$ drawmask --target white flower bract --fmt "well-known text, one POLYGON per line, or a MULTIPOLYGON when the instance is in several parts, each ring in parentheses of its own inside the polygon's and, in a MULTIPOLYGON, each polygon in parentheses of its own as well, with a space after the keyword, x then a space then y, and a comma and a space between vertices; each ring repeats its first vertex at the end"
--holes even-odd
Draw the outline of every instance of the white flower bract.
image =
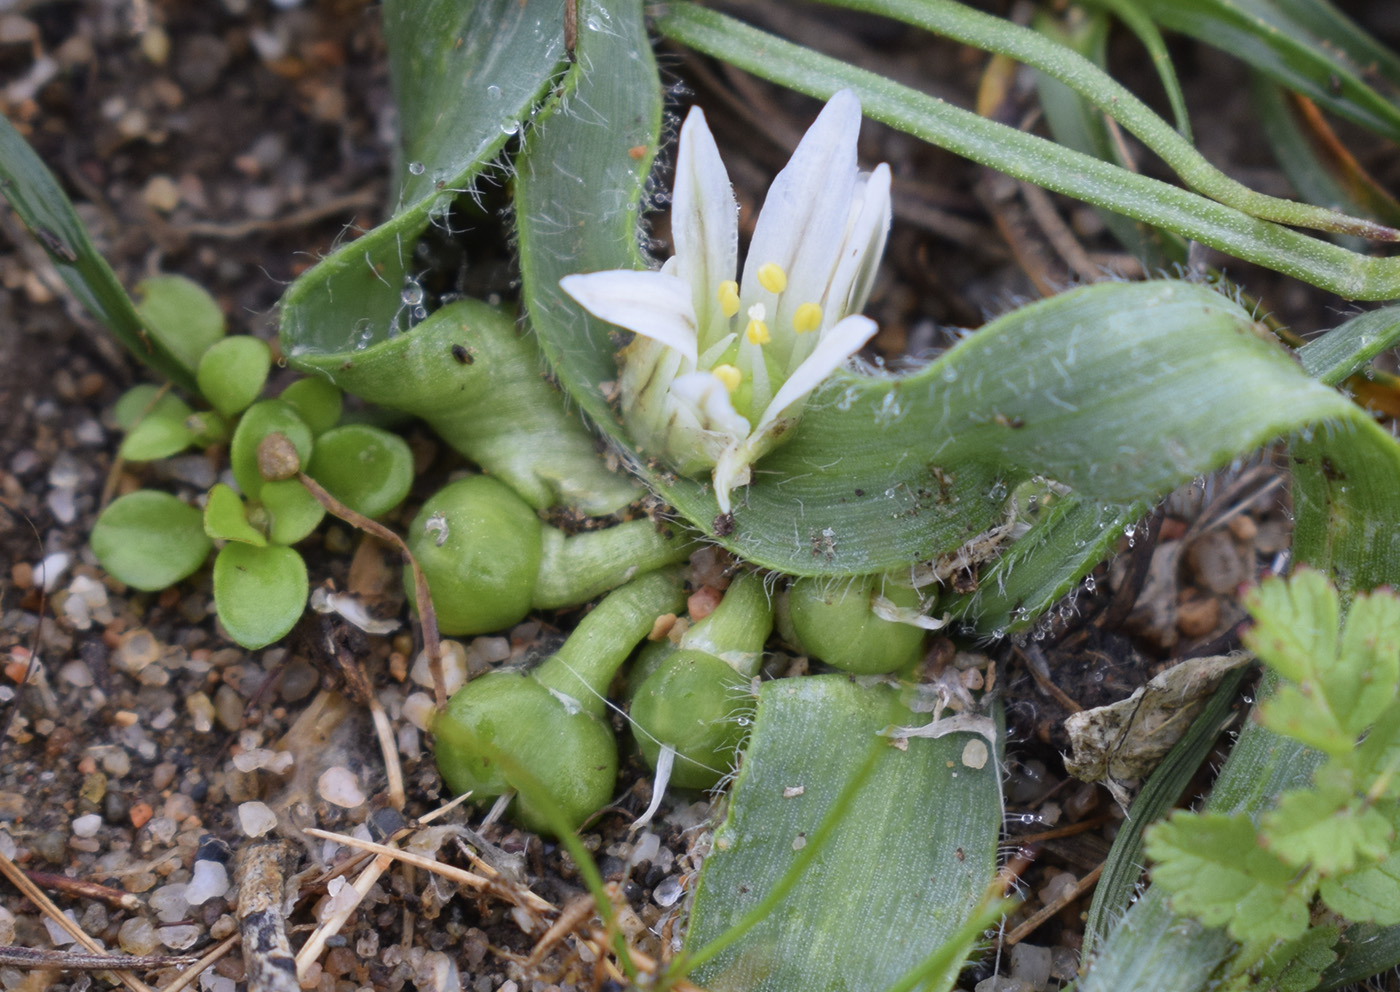
POLYGON ((559 285, 591 314, 639 335, 621 353, 620 393, 624 421, 641 450, 662 458, 683 475, 711 473, 721 511, 730 512, 731 491, 750 482, 752 464, 779 444, 799 419, 808 395, 875 335, 875 322, 857 314, 866 303, 890 223, 890 172, 885 164, 866 174, 856 166, 861 107, 850 90, 832 97, 771 187, 757 222, 742 273, 738 279, 738 205, 703 112, 694 107, 680 130, 671 220, 675 254, 657 271, 620 270, 567 276, 559 285))

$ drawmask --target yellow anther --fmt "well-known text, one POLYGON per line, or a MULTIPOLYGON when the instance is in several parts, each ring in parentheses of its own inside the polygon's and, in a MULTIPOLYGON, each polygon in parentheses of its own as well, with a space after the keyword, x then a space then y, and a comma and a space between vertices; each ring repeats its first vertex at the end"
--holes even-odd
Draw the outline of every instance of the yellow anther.
POLYGON ((727 364, 722 364, 714 367, 711 371, 723 384, 728 392, 733 393, 738 387, 742 378, 741 372, 737 367, 727 364))
POLYGON ((793 314, 792 321, 794 331, 799 334, 808 333, 820 329, 822 318, 822 310, 819 304, 808 302, 797 307, 793 314))
POLYGON ((740 310, 740 300, 737 281, 727 280, 720 283, 717 296, 723 315, 727 318, 733 317, 740 310))
POLYGON ((787 276, 782 267, 772 261, 759 266, 756 276, 760 284, 764 289, 776 294, 781 293, 787 288, 787 276))
POLYGON ((749 343, 760 346, 770 342, 771 336, 766 322, 751 318, 746 329, 746 336, 749 343))

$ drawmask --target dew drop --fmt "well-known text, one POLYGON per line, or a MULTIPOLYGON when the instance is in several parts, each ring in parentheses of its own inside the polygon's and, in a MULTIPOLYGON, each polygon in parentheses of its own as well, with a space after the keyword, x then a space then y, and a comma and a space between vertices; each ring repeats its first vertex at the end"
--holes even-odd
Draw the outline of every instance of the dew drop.
POLYGON ((502 89, 497 85, 493 84, 487 87, 486 92, 487 97, 491 99, 499 99, 502 94, 502 89))
POLYGON ((409 173, 416 176, 421 175, 425 172, 425 167, 424 163, 417 161, 413 161, 408 164, 407 169, 409 173))
POLYGON ((500 132, 511 137, 519 132, 519 122, 513 118, 503 121, 500 125, 500 132))
POLYGON ((408 306, 415 306, 421 304, 424 298, 424 293, 422 287, 415 283, 410 283, 401 290, 401 299, 404 304, 408 306))

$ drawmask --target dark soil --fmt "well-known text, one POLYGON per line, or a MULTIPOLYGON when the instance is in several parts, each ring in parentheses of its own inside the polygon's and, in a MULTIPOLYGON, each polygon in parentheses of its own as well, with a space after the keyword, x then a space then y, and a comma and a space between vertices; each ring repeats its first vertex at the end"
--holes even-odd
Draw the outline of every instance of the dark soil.
MULTIPOLYGON (((222 637, 213 618, 208 572, 159 595, 129 592, 99 571, 85 541, 109 483, 119 492, 168 472, 164 485, 192 497, 216 464, 196 455, 171 468, 113 469, 118 437, 105 412, 144 373, 66 298, 46 262, 7 213, 0 262, 0 694, 0 853, 24 869, 94 882, 137 897, 129 907, 78 894, 61 882, 39 882, 91 937, 129 954, 203 953, 237 931, 233 888, 191 905, 183 896, 226 864, 231 877, 252 846, 244 804, 265 803, 282 818, 285 873, 301 896, 290 918, 295 949, 341 888, 329 870, 345 853, 294 831, 300 826, 381 836, 395 831, 383 763, 365 707, 347 702, 333 644, 365 670, 390 718, 404 765, 407 818, 423 816, 446 800, 413 712, 412 637, 365 637, 313 616, 285 644, 249 654, 222 637), (339 768, 364 800, 342 805, 322 773, 339 768), (275 746, 292 753, 295 767, 275 774, 275 746)), ((155 271, 187 274, 215 294, 234 331, 275 339, 275 304, 286 284, 338 242, 373 224, 386 201, 394 122, 377 8, 356 0, 62 3, 18 4, 0 16, 0 110, 28 137, 74 197, 100 248, 128 287, 155 271)), ((1027 901, 1007 930, 1100 864, 1120 817, 1106 790, 1066 778, 1059 757, 1067 712, 1125 697, 1173 659, 1231 646, 1239 585, 1273 566, 1287 545, 1286 510, 1266 464, 1242 490, 1213 481, 1168 503, 1155 530, 1100 572, 1044 640, 992 646, 1011 722, 1008 840, 1032 854, 1023 880, 1027 901)), ((420 852, 469 869, 464 840, 507 878, 494 892, 474 895, 412 868, 392 867, 323 953, 306 986, 329 992, 461 987, 474 990, 586 987, 600 978, 572 938, 527 963, 535 938, 509 897, 526 887, 561 908, 584 892, 573 863, 554 846, 496 823, 472 834, 437 831, 419 839, 420 852)), ((871 311, 881 324, 877 356, 893 362, 946 345, 948 326, 966 327, 1077 278, 1028 217, 1024 197, 965 161, 868 124, 861 155, 895 167, 897 221, 871 311), (1018 225, 1040 260, 1027 270, 996 225, 1018 225)), ((630 839, 625 828, 649 800, 649 782, 632 766, 619 784, 619 802, 586 829, 585 840, 617 888, 631 942, 653 956, 670 949, 680 890, 692 881, 707 805, 696 796, 669 804, 652 841, 630 839)), ((813 104, 691 55, 664 48, 663 65, 708 110, 745 207, 756 204, 814 112, 813 104)), ((756 24, 780 17, 784 32, 968 105, 986 59, 939 40, 828 7, 744 4, 756 24)), ((1174 40, 1205 154, 1264 191, 1287 192, 1250 120, 1241 69, 1217 54, 1174 40)), ((346 528, 331 526, 310 541, 313 580, 397 590, 397 572, 346 528)), ((1228 273, 1301 334, 1333 325, 1345 302, 1231 262, 1228 273)), ((76 949, 11 885, 0 891, 0 945, 76 949)), ((470 659, 523 655, 570 623, 562 615, 467 645, 470 659)), ((1097 264, 1129 276, 1135 271, 1084 206, 1056 203, 1097 264)), ((108 974, 0 965, 4 989, 109 985, 108 974)), ((1073 966, 1082 898, 1026 938, 1073 966)), ((232 992, 253 965, 237 945, 198 980, 206 992, 232 992)), ((1120 38, 1114 64, 1155 103, 1159 91, 1130 41, 1120 38)), ((1400 181, 1400 159, 1365 142, 1357 153, 1384 184, 1400 181)), ((413 439, 432 480, 456 466, 421 430, 413 439)), ((481 292, 512 292, 509 264, 493 264, 481 292)), ((150 986, 163 989, 179 972, 168 964, 144 971, 150 986)), ((1384 5, 1366 4, 1378 31, 1400 32, 1384 5)), ((481 812, 457 810, 441 822, 481 826, 481 812)), ((1027 111, 1030 92, 1018 85, 1010 110, 1027 111)), ((477 232, 499 254, 499 228, 477 232)))

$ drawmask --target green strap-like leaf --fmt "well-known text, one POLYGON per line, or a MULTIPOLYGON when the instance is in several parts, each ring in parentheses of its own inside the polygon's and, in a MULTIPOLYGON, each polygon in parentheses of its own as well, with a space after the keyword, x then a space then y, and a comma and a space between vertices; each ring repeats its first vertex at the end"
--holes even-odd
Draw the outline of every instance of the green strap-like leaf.
POLYGON ((445 214, 455 197, 466 191, 522 125, 563 60, 563 0, 395 0, 384 7, 392 77, 401 118, 402 155, 394 192, 395 210, 390 220, 332 253, 296 280, 283 297, 280 334, 289 359, 305 354, 351 352, 389 337, 411 324, 413 303, 405 300, 405 276, 411 274, 413 248, 426 225, 445 214))
POLYGON ((892 724, 917 723, 887 686, 858 686, 843 675, 767 682, 761 690, 755 725, 725 823, 717 830, 692 911, 688 947, 701 948, 764 902, 770 890, 803 853, 852 777, 862 775, 837 828, 790 891, 751 930, 697 970, 694 980, 715 992, 809 989, 880 989, 892 983, 960 929, 992 879, 1001 818, 1000 779, 996 749, 983 737, 965 733, 907 741, 907 748, 876 736, 892 724), (867 759, 872 746, 883 748, 871 768, 867 759))
POLYGON ((44 250, 75 297, 138 359, 172 382, 192 392, 195 388, 193 368, 182 362, 179 356, 150 334, 111 268, 93 246, 86 229, 50 170, 8 121, 0 117, 0 190, 44 250))

